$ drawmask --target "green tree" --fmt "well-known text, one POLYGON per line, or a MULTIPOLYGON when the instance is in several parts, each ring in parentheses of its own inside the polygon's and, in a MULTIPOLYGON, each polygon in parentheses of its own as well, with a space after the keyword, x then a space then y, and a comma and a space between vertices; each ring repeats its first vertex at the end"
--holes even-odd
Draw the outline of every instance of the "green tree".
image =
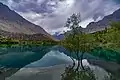
POLYGON ((65 27, 67 27, 71 29, 71 33, 68 35, 66 37, 63 46, 64 44, 64 47, 68 49, 71 53, 75 53, 76 57, 77 55, 78 64, 77 62, 77 66, 74 70, 75 64, 75 62, 73 58, 71 58, 73 61, 73 66, 70 66, 66 68, 65 72, 62 76, 62 80, 95 80, 95 77, 93 74, 94 77, 93 77, 90 75, 94 73, 89 69, 88 71, 88 68, 84 68, 84 67, 82 62, 84 53, 90 51, 92 43, 91 45, 90 41, 88 44, 88 40, 87 38, 91 35, 86 34, 80 30, 78 32, 78 28, 81 29, 83 28, 80 26, 79 25, 81 21, 80 14, 73 14, 72 17, 71 15, 69 19, 68 17, 65 27), (79 53, 81 52, 82 54, 80 55, 79 53), (81 63, 81 68, 80 66, 81 63), (93 79, 90 78, 92 77, 93 79))
MULTIPOLYGON (((81 22, 80 15, 78 14, 73 14, 72 17, 71 15, 69 19, 68 17, 65 27, 66 27, 70 29, 71 29, 72 32, 71 32, 69 36, 68 35, 66 39, 67 43, 68 45, 69 43, 69 49, 70 51, 73 50, 73 53, 74 51, 77 56, 78 61, 78 65, 76 70, 78 70, 80 65, 79 60, 80 62, 79 55, 79 43, 80 39, 79 41, 79 36, 77 35, 78 33, 76 29, 76 28, 80 27, 79 24, 81 22)), ((82 67, 83 67, 83 66, 81 63, 82 67)), ((82 32, 81 31, 81 33, 82 33, 82 32)))
POLYGON ((88 39, 86 39, 90 36, 87 34, 86 34, 83 32, 82 31, 82 27, 79 25, 81 21, 80 14, 73 14, 72 17, 71 15, 69 19, 68 17, 65 27, 67 27, 71 29, 71 33, 70 34, 66 36, 65 43, 66 44, 65 47, 72 52, 74 52, 76 54, 78 62, 78 66, 77 66, 76 70, 78 70, 80 66, 80 62, 81 64, 82 69, 84 69, 84 67, 82 61, 84 53, 90 51, 92 43, 92 41, 88 43, 88 39), (82 53, 83 54, 79 55, 80 51, 82 53), (81 30, 78 31, 77 29, 79 29, 77 28, 81 29, 81 30))

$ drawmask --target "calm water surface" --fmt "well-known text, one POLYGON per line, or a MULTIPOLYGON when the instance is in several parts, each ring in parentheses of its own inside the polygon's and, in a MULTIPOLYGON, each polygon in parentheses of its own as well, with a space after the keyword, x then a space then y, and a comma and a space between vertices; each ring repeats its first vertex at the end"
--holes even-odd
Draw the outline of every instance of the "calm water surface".
MULTIPOLYGON (((64 60, 67 59, 67 56, 70 56, 70 52, 66 50, 66 49, 61 46, 11 46, 9 47, 0 47, 0 70, 4 69, 5 68, 13 68, 11 69, 15 68, 16 69, 17 67, 17 70, 31 63, 36 61, 41 60, 39 63, 39 67, 47 67, 61 64, 65 64, 69 62, 70 61, 64 60)), ((96 49, 94 50, 93 51, 93 52, 89 54, 87 53, 84 54, 84 59, 87 59, 91 63, 95 65, 99 66, 107 70, 112 72, 112 71, 113 70, 108 70, 110 69, 105 65, 109 65, 108 66, 114 63, 120 71, 119 65, 120 57, 119 53, 113 51, 107 50, 96 49), (95 62, 96 61, 98 62, 95 62)), ((72 57, 76 58, 76 54, 75 56, 72 52, 72 57)), ((113 71, 113 73, 117 74, 119 72, 115 72, 113 71)), ((115 66, 114 67, 115 69, 115 66)))

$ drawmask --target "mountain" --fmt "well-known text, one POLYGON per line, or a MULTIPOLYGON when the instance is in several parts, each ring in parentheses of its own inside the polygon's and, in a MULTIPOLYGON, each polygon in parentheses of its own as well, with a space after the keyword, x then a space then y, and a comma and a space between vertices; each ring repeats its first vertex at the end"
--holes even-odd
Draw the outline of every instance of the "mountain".
POLYGON ((87 28, 83 29, 84 32, 89 32, 89 33, 103 30, 107 27, 109 27, 109 24, 112 22, 119 22, 120 20, 120 9, 119 9, 114 12, 114 13, 104 17, 103 19, 97 22, 92 22, 87 25, 87 28))
POLYGON ((60 34, 56 32, 56 33, 52 35, 55 39, 59 40, 63 40, 64 38, 64 34, 60 34))
POLYGON ((0 15, 0 33, 1 35, 7 37, 5 36, 13 37, 17 38, 17 36, 25 38, 24 36, 28 36, 31 37, 35 35, 36 36, 37 34, 38 39, 46 38, 47 39, 53 39, 51 35, 47 33, 44 29, 39 26, 32 23, 28 21, 21 16, 17 13, 15 11, 11 10, 10 9, 9 7, 1 3, 0 4, 0 12, 1 10, 0 15))

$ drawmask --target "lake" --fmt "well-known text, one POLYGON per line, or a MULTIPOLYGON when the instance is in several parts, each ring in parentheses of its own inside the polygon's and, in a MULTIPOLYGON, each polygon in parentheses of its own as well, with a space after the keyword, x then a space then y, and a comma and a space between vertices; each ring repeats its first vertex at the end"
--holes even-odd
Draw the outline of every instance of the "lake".
MULTIPOLYGON (((1 73, 2 71, 4 75, 1 74, 1 75, 6 77, 10 76, 20 69, 24 67, 27 68, 40 68, 54 66, 59 65, 72 63, 70 56, 74 58, 75 59, 77 59, 75 54, 70 52, 63 47, 61 46, 7 46, 5 47, 0 47, 0 67, 1 73)), ((120 67, 119 64, 119 53, 110 50, 106 50, 98 49, 98 48, 92 51, 94 52, 91 53, 85 53, 83 57, 84 59, 84 65, 87 65, 89 61, 89 63, 92 65, 97 66, 105 70, 106 71, 111 72, 117 76, 119 76, 120 67), (110 67, 108 66, 113 65, 110 67), (87 59, 88 62, 86 62, 87 59)))

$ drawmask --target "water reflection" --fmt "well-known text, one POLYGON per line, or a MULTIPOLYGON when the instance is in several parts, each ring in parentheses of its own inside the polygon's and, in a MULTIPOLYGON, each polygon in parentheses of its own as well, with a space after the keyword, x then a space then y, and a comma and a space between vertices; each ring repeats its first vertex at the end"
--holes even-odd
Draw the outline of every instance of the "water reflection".
MULTIPOLYGON (((27 65, 23 68, 21 69, 15 74, 11 77, 6 80, 29 80, 27 79, 32 80, 34 78, 36 80, 40 80, 38 79, 45 80, 61 80, 61 77, 60 77, 63 72, 64 74, 65 67, 67 67, 67 66, 72 64, 72 62, 71 58, 62 52, 57 51, 55 50, 51 50, 51 51, 45 54, 41 59, 37 61, 27 65), (43 76, 45 77, 40 77, 43 76)), ((83 60, 83 65, 85 66, 89 66, 93 71, 94 69, 94 72, 98 78, 98 80, 99 80, 103 79, 104 75, 107 75, 107 73, 104 69, 100 68, 97 66, 90 65, 86 59, 83 60)), ((75 62, 77 63, 77 61, 75 58, 75 62)))
MULTIPOLYGON (((58 76, 57 73, 59 72, 63 73, 66 65, 67 67, 68 65, 73 63, 73 61, 71 59, 72 56, 77 64, 77 58, 75 54, 68 51, 63 47, 61 46, 13 46, 11 47, 0 47, 0 69, 1 73, 4 73, 4 77, 6 77, 10 76, 16 72, 17 71, 18 71, 16 75, 20 75, 26 77, 28 76, 24 75, 27 74, 30 76, 31 75, 31 77, 35 75, 28 74, 30 73, 35 74, 37 74, 34 72, 38 72, 38 76, 40 72, 40 71, 44 71, 44 67, 46 72, 46 67, 53 67, 53 68, 52 68, 54 72, 52 74, 51 70, 48 69, 49 73, 47 75, 51 74, 53 77, 56 72, 56 76, 58 76), (57 65, 61 65, 61 67, 58 66, 59 67, 54 68, 55 65, 56 67, 57 65), (21 68, 21 69, 19 72, 18 70, 21 68), (22 73, 26 73, 24 74, 22 73), (33 72, 30 72, 31 71, 33 72)), ((100 76, 98 77, 100 78, 108 73, 106 71, 110 72, 114 74, 118 77, 119 75, 120 68, 119 64, 118 64, 114 62, 109 62, 104 60, 106 59, 102 59, 98 56, 94 56, 90 54, 86 53, 83 56, 83 64, 88 66, 92 69, 93 69, 95 74, 100 76)), ((9 79, 12 80, 16 80, 14 79, 9 79)), ((44 77, 43 79, 45 80, 44 77)), ((20 79, 23 80, 25 79, 20 79)), ((79 54, 81 54, 80 52, 79 54)), ((46 75, 45 73, 44 75, 46 75)), ((51 80, 53 80, 52 78, 51 80)), ((57 80, 59 80, 58 78, 57 80)), ((60 77, 60 74, 59 75, 60 77)))

